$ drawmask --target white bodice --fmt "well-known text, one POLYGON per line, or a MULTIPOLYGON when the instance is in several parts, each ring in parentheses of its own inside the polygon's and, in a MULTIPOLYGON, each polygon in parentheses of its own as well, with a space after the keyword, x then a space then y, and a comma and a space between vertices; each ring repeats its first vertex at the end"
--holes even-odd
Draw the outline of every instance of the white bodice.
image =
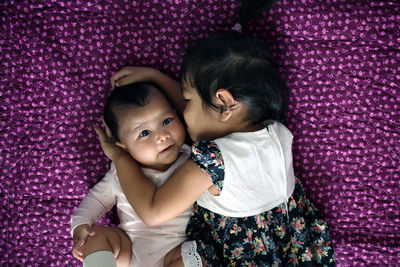
POLYGON ((293 136, 289 130, 283 125, 277 122, 274 122, 261 130, 253 132, 240 132, 234 133, 214 141, 218 146, 221 152, 224 162, 225 170, 225 175, 222 190, 220 196, 214 196, 207 191, 201 195, 197 202, 201 206, 221 215, 236 217, 245 217, 259 214, 273 208, 282 203, 286 203, 289 197, 294 192, 295 180, 291 148, 292 144, 293 136))

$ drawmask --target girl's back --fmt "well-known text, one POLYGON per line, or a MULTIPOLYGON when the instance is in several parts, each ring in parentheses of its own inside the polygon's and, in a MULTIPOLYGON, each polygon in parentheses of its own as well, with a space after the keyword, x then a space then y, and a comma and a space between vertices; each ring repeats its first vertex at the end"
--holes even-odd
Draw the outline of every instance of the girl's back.
POLYGON ((220 195, 216 196, 207 191, 197 201, 198 205, 225 216, 242 217, 256 215, 273 208, 282 203, 286 202, 289 196, 293 193, 295 181, 292 163, 292 155, 291 151, 292 135, 288 129, 277 121, 258 131, 252 132, 237 132, 213 141, 201 141, 193 150, 192 159, 209 173, 214 181, 218 180, 223 181, 219 187, 220 195), (209 154, 216 154, 215 158, 210 157, 209 154))

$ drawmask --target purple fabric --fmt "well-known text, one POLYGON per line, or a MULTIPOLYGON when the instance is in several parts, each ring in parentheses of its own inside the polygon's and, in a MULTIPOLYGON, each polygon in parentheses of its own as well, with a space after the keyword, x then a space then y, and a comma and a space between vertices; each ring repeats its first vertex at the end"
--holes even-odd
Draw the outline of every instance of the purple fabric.
MULTIPOLYGON (((0 1, 0 62, 1 66, 0 101, 0 162, 1 166, 0 197, 0 266, 70 266, 79 264, 70 253, 72 242, 69 232, 69 218, 90 187, 104 175, 110 163, 103 155, 92 127, 99 124, 105 99, 110 92, 109 77, 120 67, 126 65, 149 65, 177 78, 182 55, 190 40, 209 35, 216 31, 230 29, 237 21, 239 2, 223 0, 197 1, 66 0, 0 1)), ((400 51, 400 5, 398 1, 280 0, 261 18, 251 23, 248 29, 271 45, 291 92, 287 126, 294 132, 294 158, 296 174, 303 182, 309 196, 325 216, 330 224, 338 266, 396 266, 400 259, 400 51)), ((101 223, 116 222, 114 214, 109 214, 101 223)))

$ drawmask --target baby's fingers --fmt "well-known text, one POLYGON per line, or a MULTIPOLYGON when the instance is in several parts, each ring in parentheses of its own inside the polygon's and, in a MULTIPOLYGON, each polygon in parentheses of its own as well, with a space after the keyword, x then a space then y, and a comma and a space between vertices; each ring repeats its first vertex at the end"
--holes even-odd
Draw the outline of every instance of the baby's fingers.
POLYGON ((74 257, 82 262, 83 260, 83 255, 78 254, 78 253, 73 251, 72 253, 74 257))
POLYGON ((83 261, 83 254, 82 247, 83 247, 85 243, 83 239, 78 239, 75 243, 72 250, 72 253, 74 257, 81 261, 83 261))
POLYGON ((95 230, 93 228, 89 228, 88 227, 87 232, 89 236, 94 236, 95 234, 95 230))

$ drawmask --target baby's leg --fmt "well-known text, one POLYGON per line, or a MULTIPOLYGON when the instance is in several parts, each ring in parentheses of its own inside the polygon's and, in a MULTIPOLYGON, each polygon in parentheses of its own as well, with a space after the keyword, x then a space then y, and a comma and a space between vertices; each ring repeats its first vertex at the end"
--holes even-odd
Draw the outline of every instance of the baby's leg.
MULTIPOLYGON (((84 266, 88 266, 90 265, 85 265, 85 261, 92 261, 94 257, 109 257, 110 253, 111 252, 115 259, 118 267, 129 266, 131 258, 132 249, 131 242, 127 235, 123 231, 118 228, 114 227, 94 226, 95 234, 94 236, 89 236, 83 250, 84 266), (87 258, 87 256, 91 256, 87 258)), ((95 263, 97 267, 101 263, 96 263, 95 263)))
POLYGON ((184 265, 181 254, 181 244, 173 249, 165 256, 164 261, 164 267, 183 267, 184 265))

